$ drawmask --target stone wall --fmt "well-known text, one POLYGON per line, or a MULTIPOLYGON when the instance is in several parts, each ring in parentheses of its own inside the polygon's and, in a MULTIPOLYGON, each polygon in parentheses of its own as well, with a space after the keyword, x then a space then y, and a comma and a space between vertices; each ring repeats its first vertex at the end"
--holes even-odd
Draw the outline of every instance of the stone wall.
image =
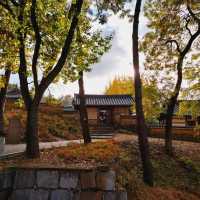
POLYGON ((42 169, 19 168, 15 169, 11 169, 1 172, 0 173, 0 200, 127 200, 127 195, 126 191, 117 191, 115 185, 115 172, 111 170, 105 169, 72 170, 66 169, 42 169))

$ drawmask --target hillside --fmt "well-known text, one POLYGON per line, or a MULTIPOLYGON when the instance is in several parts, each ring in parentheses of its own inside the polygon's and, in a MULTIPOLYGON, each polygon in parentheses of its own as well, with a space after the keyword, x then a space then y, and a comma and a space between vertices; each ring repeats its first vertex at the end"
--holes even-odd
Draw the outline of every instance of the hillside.
POLYGON ((0 162, 0 170, 11 166, 32 167, 41 167, 45 168, 52 167, 75 169, 83 168, 84 169, 102 166, 108 166, 117 172, 117 182, 116 189, 127 189, 130 200, 200 200, 200 148, 198 143, 186 142, 182 142, 178 141, 174 142, 175 152, 175 157, 169 157, 164 153, 163 140, 157 139, 150 139, 150 149, 154 175, 154 187, 147 187, 142 181, 142 170, 140 156, 138 146, 137 138, 138 137, 118 134, 113 140, 101 142, 98 142, 86 145, 81 144, 71 144, 67 147, 50 149, 51 150, 45 150, 41 152, 41 157, 37 159, 27 159, 23 156, 12 159, 5 160, 0 162))
MULTIPOLYGON (((77 139, 81 137, 79 121, 79 117, 77 113, 67 113, 63 111, 63 107, 62 106, 48 105, 42 105, 40 106, 39 115, 39 135, 40 141, 46 142, 47 141, 54 141, 62 139, 69 139, 67 140, 77 139)), ((6 120, 6 131, 8 131, 9 121, 9 119, 15 118, 19 119, 23 128, 24 131, 25 129, 26 113, 24 109, 25 108, 20 108, 12 104, 10 104, 6 106, 5 118, 6 120)), ((22 142, 24 139, 24 134, 22 131, 21 136, 22 142)))

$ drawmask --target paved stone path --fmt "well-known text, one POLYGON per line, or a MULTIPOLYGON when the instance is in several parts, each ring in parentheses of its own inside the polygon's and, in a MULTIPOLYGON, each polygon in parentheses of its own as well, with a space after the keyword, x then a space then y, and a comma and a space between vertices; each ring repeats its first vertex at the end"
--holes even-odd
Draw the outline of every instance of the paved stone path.
MULTIPOLYGON (((194 158, 195 156, 197 160, 200 160, 200 143, 198 142, 191 142, 187 141, 173 140, 173 147, 180 152, 187 152, 187 154, 189 154, 194 158)), ((121 134, 119 133, 115 135, 113 139, 118 142, 128 142, 126 141, 133 142, 138 142, 138 137, 135 135, 121 134)), ((161 138, 149 138, 149 143, 152 144, 156 144, 164 146, 165 142, 165 140, 161 138)))
MULTIPOLYGON (((41 151, 43 149, 49 149, 55 147, 64 147, 68 145, 70 143, 81 143, 84 141, 82 140, 70 140, 68 141, 49 142, 43 142, 39 144, 40 146, 41 151)), ((4 157, 4 156, 13 154, 20 153, 24 152, 26 148, 26 145, 24 144, 18 144, 16 145, 5 145, 5 149, 4 149, 3 153, 0 154, 0 157, 4 157)))
MULTIPOLYGON (((64 147, 71 143, 83 143, 83 140, 67 140, 69 141, 63 140, 65 141, 50 142, 46 142, 40 143, 40 150, 45 149, 50 149, 56 147, 64 147)), ((0 154, 0 158, 5 156, 14 154, 18 153, 22 153, 25 151, 26 145, 24 144, 18 144, 16 145, 5 145, 5 147, 4 152, 0 154)), ((188 142, 180 141, 175 141, 173 142, 175 146, 178 146, 182 148, 182 147, 190 149, 191 147, 196 149, 199 153, 200 155, 200 147, 199 143, 188 142)), ((127 141, 137 141, 137 136, 133 135, 119 134, 121 133, 117 134, 116 134, 113 139, 116 141, 120 142, 127 141)), ((149 141, 153 143, 162 144, 164 145, 164 140, 162 139, 153 138, 149 138, 149 141)), ((92 141, 94 142, 99 141, 104 141, 107 139, 93 139, 92 141)))
MULTIPOLYGON (((39 144, 40 148, 40 150, 46 149, 50 149, 56 147, 64 147, 70 144, 71 143, 83 143, 83 140, 81 139, 82 140, 78 139, 80 140, 68 140, 53 142, 42 142, 39 144)), ((4 151, 1 153, 0 154, 0 158, 3 157, 9 156, 9 155, 21 153, 25 152, 26 146, 25 144, 18 144, 16 145, 5 145, 4 151)), ((94 139, 91 141, 95 142, 100 141, 104 141, 104 139, 94 139)))

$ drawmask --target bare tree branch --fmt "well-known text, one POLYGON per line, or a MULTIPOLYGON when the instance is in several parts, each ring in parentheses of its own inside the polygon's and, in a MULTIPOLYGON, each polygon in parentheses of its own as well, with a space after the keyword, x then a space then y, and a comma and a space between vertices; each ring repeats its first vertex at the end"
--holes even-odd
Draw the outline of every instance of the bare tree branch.
POLYGON ((196 13, 194 13, 189 5, 190 4, 189 0, 187 0, 187 8, 190 14, 197 23, 200 24, 200 18, 197 17, 196 13))
POLYGON ((70 46, 71 46, 76 28, 77 28, 79 15, 80 15, 83 3, 83 0, 77 0, 75 8, 76 8, 70 27, 70 28, 66 37, 63 48, 62 49, 61 54, 55 66, 49 73, 46 77, 43 77, 39 85, 39 90, 42 91, 40 95, 40 99, 41 98, 43 93, 50 84, 55 78, 64 66, 65 62, 70 50, 70 46))
POLYGON ((179 43, 175 40, 170 40, 166 41, 166 44, 171 43, 169 44, 173 44, 173 42, 176 46, 177 51, 180 53, 181 53, 181 51, 179 43))
MULTIPOLYGON (((32 102, 32 99, 30 94, 29 89, 27 78, 27 64, 26 59, 25 46, 24 42, 25 38, 25 36, 21 30, 21 28, 20 27, 18 31, 19 33, 18 39, 20 44, 19 49, 20 64, 19 67, 19 74, 20 84, 22 96, 24 100, 27 109, 29 107, 32 102)), ((18 18, 19 23, 22 24, 23 24, 24 20, 24 12, 25 4, 26 4, 24 0, 21 0, 20 5, 20 10, 18 18)))
POLYGON ((189 27, 190 19, 191 18, 185 17, 184 20, 186 21, 186 25, 185 26, 187 31, 189 32, 190 36, 192 36, 192 33, 189 27))
POLYGON ((35 45, 32 61, 32 68, 34 83, 36 94, 38 90, 38 79, 37 66, 39 55, 40 48, 41 42, 41 37, 38 24, 37 22, 36 11, 36 0, 32 0, 31 11, 31 21, 33 28, 33 29, 35 33, 35 45))
POLYGON ((182 52, 182 55, 185 56, 189 51, 193 43, 198 36, 199 38, 200 32, 200 22, 198 25, 198 29, 191 37, 186 46, 182 52))

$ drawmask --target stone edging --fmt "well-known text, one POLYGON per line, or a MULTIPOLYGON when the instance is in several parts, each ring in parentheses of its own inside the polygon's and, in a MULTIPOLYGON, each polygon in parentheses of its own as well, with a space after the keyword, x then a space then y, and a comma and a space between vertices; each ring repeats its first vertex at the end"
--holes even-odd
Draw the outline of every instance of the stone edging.
POLYGON ((127 195, 126 191, 116 191, 115 183, 116 181, 116 176, 114 171, 106 168, 94 169, 69 169, 47 168, 14 168, 0 172, 0 199, 3 200, 69 200, 127 200, 127 195))

